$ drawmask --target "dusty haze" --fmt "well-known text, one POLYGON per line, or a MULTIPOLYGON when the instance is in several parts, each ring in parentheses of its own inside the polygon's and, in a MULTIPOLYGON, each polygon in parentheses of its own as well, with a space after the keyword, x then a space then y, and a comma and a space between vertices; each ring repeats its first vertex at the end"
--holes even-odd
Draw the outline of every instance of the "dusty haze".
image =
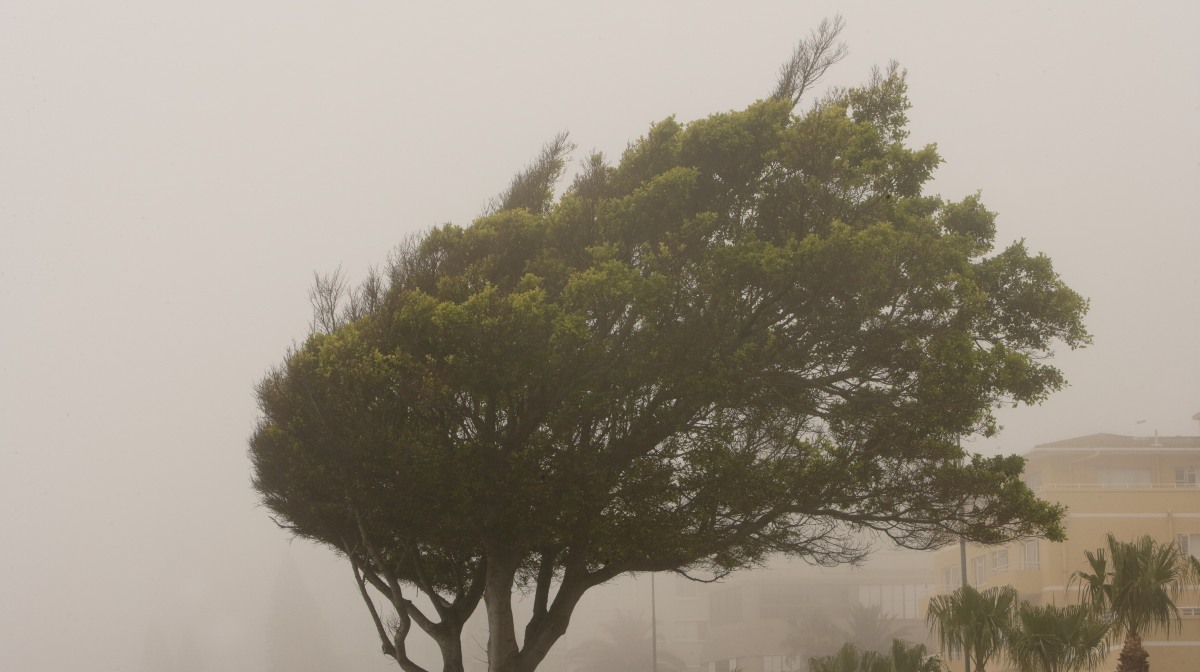
POLYGON ((999 218, 1000 241, 1024 237, 1032 249, 1048 253, 1070 285, 1092 300, 1094 347, 1057 358, 1073 385, 1040 407, 1004 411, 1004 434, 972 443, 981 452, 1024 452, 1034 444, 1092 432, 1195 434, 1200 401, 1200 229, 1195 212, 1200 176, 1200 8, 1182 0, 1135 11, 1128 3, 1065 2, 1046 8, 958 3, 835 3, 603 2, 578 10, 572 2, 459 3, 434 9, 396 1, 164 3, 6 0, 0 8, 0 579, 0 670, 265 670, 268 654, 290 641, 322 642, 331 663, 343 669, 388 670, 345 567, 325 550, 289 540, 256 505, 244 446, 255 419, 252 385, 306 330, 311 272, 342 267, 354 279, 408 234, 448 220, 465 225, 553 133, 568 129, 583 155, 593 147, 615 156, 653 121, 675 113, 682 121, 742 106, 768 93, 794 42, 824 17, 843 12, 851 54, 822 84, 855 84, 893 57, 909 70, 913 143, 937 142, 945 162, 933 188, 955 199, 979 189, 999 218), (278 589, 287 576, 301 583, 296 595, 278 589), (276 617, 283 612, 314 614, 289 624, 276 617))

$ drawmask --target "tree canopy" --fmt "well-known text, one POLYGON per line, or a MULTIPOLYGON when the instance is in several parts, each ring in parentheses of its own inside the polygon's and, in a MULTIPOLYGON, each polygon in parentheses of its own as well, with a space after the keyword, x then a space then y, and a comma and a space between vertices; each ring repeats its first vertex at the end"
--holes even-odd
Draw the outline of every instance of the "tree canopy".
POLYGON ((1021 242, 996 250, 994 216, 976 195, 954 202, 922 192, 941 160, 934 146, 906 146, 906 86, 898 66, 876 72, 865 85, 831 93, 803 110, 797 99, 836 55, 827 25, 804 42, 808 60, 782 72, 776 93, 745 108, 686 123, 670 118, 654 124, 613 163, 593 154, 561 196, 554 196, 572 145, 557 137, 470 226, 444 225, 398 248, 386 269, 350 292, 337 277, 317 282, 314 332, 257 385, 261 420, 250 441, 255 487, 278 523, 347 557, 385 648, 409 672, 422 670, 405 652, 412 623, 438 640, 445 670, 461 670, 461 625, 483 599, 489 623, 489 669, 531 671, 563 633, 582 593, 625 572, 661 571, 725 573, 782 553, 825 565, 857 561, 869 551, 859 532, 872 531, 908 548, 935 548, 961 536, 987 544, 1034 536, 1062 539, 1061 507, 1038 500, 1021 481, 1021 458, 969 455, 955 443, 961 435, 998 431, 992 411, 998 404, 1038 402, 1065 382, 1048 360, 1053 347, 1086 345, 1085 301, 1062 282, 1045 256, 1031 254, 1021 242), (511 604, 514 588, 531 595, 533 614, 519 637, 511 604), (382 596, 396 614, 380 613, 373 596, 382 596))

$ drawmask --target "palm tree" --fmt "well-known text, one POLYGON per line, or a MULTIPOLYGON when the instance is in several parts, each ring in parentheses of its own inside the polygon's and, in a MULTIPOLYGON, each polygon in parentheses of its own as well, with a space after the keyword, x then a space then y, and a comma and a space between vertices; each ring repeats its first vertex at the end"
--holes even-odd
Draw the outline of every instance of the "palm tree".
POLYGON ((896 640, 909 634, 896 618, 884 612, 881 605, 866 606, 862 605, 852 605, 849 609, 845 627, 842 631, 846 640, 855 643, 861 650, 886 653, 896 640))
POLYGON ((891 659, 887 656, 874 651, 864 651, 851 642, 847 642, 833 655, 812 657, 809 661, 809 672, 891 672, 891 659))
POLYGON ((987 662, 1003 648, 1006 634, 1011 626, 1018 597, 1016 590, 1010 586, 995 587, 980 591, 970 586, 964 586, 953 593, 932 597, 928 609, 927 620, 936 632, 942 651, 960 649, 972 664, 972 668, 977 672, 985 672, 987 662))
POLYGON ((1084 669, 1090 670, 1101 664, 1106 656, 1111 622, 1084 606, 1076 605, 1059 608, 1053 605, 1035 606, 1023 601, 1017 610, 1012 630, 1008 634, 1006 650, 1009 657, 1022 672, 1077 672, 1084 669))
POLYGON ((809 661, 809 672, 940 672, 944 669, 937 657, 928 657, 926 647, 922 644, 911 644, 900 639, 893 639, 890 654, 876 651, 864 650, 852 642, 847 642, 833 655, 811 657, 809 661))
POLYGON ((891 672, 942 672, 945 668, 938 656, 930 656, 924 644, 913 644, 900 639, 893 639, 891 654, 891 672))
POLYGON ((1080 583, 1083 601, 1098 613, 1111 613, 1114 627, 1113 635, 1118 636, 1123 633, 1125 637, 1116 672, 1149 672, 1148 654, 1142 646, 1143 635, 1160 628, 1164 629, 1169 638, 1171 627, 1180 625, 1179 613, 1173 598, 1178 595, 1181 581, 1191 575, 1194 564, 1174 543, 1160 544, 1147 534, 1131 542, 1120 542, 1110 533, 1107 537, 1107 548, 1085 553, 1091 571, 1077 571, 1072 574, 1071 583, 1080 583))
POLYGON ((884 612, 880 605, 868 606, 854 604, 832 613, 811 614, 801 621, 793 620, 788 621, 788 633, 781 643, 789 652, 788 661, 817 657, 827 657, 834 654, 840 642, 852 642, 863 652, 872 651, 886 654, 894 639, 917 636, 921 633, 911 633, 894 617, 884 612))

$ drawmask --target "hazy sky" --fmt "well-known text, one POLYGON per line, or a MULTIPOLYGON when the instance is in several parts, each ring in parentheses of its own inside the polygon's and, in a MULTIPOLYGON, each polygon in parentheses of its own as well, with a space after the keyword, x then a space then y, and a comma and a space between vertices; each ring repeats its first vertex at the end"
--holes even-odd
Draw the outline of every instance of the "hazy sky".
POLYGON ((945 161, 933 189, 954 198, 978 191, 999 215, 1000 236, 1048 253, 1069 284, 1091 299, 1095 347, 1058 357, 1073 385, 1041 407, 1004 412, 1005 434, 972 444, 981 451, 1024 452, 1036 443, 1096 432, 1195 434, 1200 401, 1200 229, 1195 212, 1200 180, 1200 9, 1182 0, 1135 10, 1130 3, 982 3, 672 2, 415 3, 390 0, 207 2, 4 0, 0 13, 0 670, 139 670, 183 657, 179 669, 260 670, 280 567, 291 566, 323 613, 337 655, 361 669, 387 669, 345 568, 324 551, 288 541, 255 503, 244 449, 256 415, 252 385, 306 330, 311 273, 342 267, 355 278, 408 234, 448 220, 465 225, 549 137, 568 129, 583 155, 593 147, 615 156, 653 121, 674 113, 683 121, 742 106, 769 92, 795 41, 824 17, 842 11, 851 55, 829 75, 827 84, 855 84, 893 57, 909 70, 913 143, 937 142, 945 161))

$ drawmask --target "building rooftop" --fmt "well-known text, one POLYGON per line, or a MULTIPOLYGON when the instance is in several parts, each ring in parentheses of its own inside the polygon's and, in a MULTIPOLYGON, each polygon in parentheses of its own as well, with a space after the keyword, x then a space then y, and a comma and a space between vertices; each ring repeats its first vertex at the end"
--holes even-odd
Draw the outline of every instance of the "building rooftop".
POLYGON ((1104 433, 1100 433, 1036 445, 1030 453, 1084 450, 1103 450, 1120 451, 1124 450, 1145 451, 1155 451, 1200 450, 1200 436, 1157 436, 1139 437, 1104 433))

